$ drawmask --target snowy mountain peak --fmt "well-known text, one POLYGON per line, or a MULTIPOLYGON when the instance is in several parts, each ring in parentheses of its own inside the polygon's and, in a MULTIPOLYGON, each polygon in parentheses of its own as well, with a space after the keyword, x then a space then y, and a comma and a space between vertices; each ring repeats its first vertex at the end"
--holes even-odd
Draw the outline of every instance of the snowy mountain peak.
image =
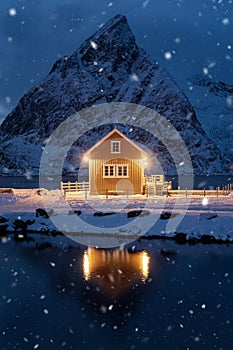
MULTIPOLYGON (((0 146, 0 164, 8 168, 10 173, 20 173, 27 169, 37 174, 43 143, 46 138, 65 120, 76 112, 88 107, 102 103, 117 102, 127 102, 141 105, 151 108, 166 117, 178 131, 186 144, 192 159, 195 173, 219 173, 223 171, 224 167, 220 152, 213 142, 209 140, 197 118, 194 109, 185 95, 168 73, 150 58, 148 54, 137 46, 135 39, 125 16, 117 15, 110 20, 88 39, 69 57, 62 58, 55 63, 47 77, 39 84, 26 93, 20 100, 16 107, 7 117, 0 127, 0 132, 2 139, 0 146)), ((174 166, 167 150, 159 141, 152 138, 142 130, 136 129, 129 134, 130 126, 122 126, 121 130, 134 140, 141 142, 155 153, 166 174, 176 174, 174 166)), ((107 130, 108 126, 104 127, 97 127, 95 131, 90 131, 88 137, 84 137, 82 144, 83 151, 91 147, 107 130)))

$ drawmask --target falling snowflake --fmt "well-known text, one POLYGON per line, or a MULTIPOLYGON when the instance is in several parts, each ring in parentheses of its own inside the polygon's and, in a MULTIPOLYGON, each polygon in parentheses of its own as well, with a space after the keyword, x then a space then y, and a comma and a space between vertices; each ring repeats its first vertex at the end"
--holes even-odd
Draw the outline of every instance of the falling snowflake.
POLYGON ((208 68, 204 67, 203 70, 203 74, 207 75, 209 73, 208 68))
POLYGON ((16 9, 14 8, 10 8, 8 12, 10 16, 15 16, 17 13, 16 9))
POLYGON ((222 21, 223 25, 228 25, 230 21, 229 22, 229 18, 224 18, 222 21))
POLYGON ((146 8, 148 6, 149 2, 149 0, 145 0, 143 3, 143 8, 146 8))
POLYGON ((168 51, 164 53, 164 56, 166 60, 170 60, 172 57, 172 53, 169 51, 168 51))
POLYGON ((136 75, 138 74, 133 73, 132 75, 131 73, 130 79, 133 81, 138 82, 139 80, 138 76, 136 75))
POLYGON ((226 100, 228 107, 232 107, 233 103, 233 96, 227 96, 226 100))
POLYGON ((27 180, 32 180, 32 176, 30 171, 28 170, 27 169, 24 175, 27 180))
POLYGON ((97 42, 96 44, 94 41, 90 41, 91 47, 95 50, 99 49, 98 48, 97 42))

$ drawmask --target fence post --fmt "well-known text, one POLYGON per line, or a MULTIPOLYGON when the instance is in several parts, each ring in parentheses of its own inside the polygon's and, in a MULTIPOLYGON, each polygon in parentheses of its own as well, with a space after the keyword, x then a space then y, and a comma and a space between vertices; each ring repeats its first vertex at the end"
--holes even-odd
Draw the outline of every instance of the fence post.
POLYGON ((68 191, 70 191, 70 181, 68 181, 68 191))
POLYGON ((219 187, 217 187, 216 190, 216 195, 218 198, 219 192, 218 194, 219 187))
POLYGON ((186 190, 185 194, 186 192, 186 199, 188 195, 187 190, 187 186, 185 192, 186 190))
POLYGON ((168 185, 166 188, 166 196, 168 199, 169 194, 168 189, 168 185))
POLYGON ((206 191, 204 186, 204 189, 203 194, 205 198, 206 195, 206 191))
POLYGON ((61 190, 63 190, 63 181, 61 181, 61 190))
POLYGON ((106 199, 108 199, 108 189, 106 189, 106 199))

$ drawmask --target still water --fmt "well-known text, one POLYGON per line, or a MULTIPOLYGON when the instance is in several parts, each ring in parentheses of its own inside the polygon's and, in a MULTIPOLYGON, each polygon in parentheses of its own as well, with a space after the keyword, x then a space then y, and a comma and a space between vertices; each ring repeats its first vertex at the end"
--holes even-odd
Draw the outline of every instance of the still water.
POLYGON ((14 242, 0 243, 0 282, 0 350, 23 349, 104 349, 159 349, 232 349, 233 331, 233 266, 232 247, 224 245, 178 245, 172 241, 140 241, 124 250, 98 250, 82 246, 63 248, 56 247, 39 250, 32 246, 14 242))

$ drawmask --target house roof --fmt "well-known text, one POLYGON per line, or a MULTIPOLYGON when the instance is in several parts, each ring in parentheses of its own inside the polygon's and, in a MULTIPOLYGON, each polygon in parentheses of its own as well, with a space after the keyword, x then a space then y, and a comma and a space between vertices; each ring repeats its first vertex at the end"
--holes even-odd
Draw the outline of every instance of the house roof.
POLYGON ((145 154, 145 151, 141 148, 134 142, 128 138, 115 127, 113 130, 106 135, 94 145, 87 151, 85 152, 85 156, 86 156, 90 153, 96 148, 100 145, 112 135, 115 133, 119 134, 119 136, 126 140, 128 142, 139 151, 145 154))

